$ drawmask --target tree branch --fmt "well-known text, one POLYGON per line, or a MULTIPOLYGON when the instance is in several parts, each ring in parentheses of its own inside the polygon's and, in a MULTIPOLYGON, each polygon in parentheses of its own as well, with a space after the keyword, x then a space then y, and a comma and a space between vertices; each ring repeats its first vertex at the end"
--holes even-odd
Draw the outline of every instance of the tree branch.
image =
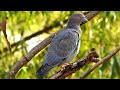
MULTIPOLYGON (((60 32, 60 31, 57 32, 51 35, 47 38, 41 42, 33 48, 20 60, 14 65, 8 76, 9 79, 11 79, 15 78, 15 76, 21 67, 22 67, 30 61, 35 55, 49 44, 50 44, 53 38, 56 34, 60 32)), ((91 11, 85 15, 88 20, 90 20, 94 17, 99 13, 101 12, 99 11, 91 11)), ((86 23, 85 21, 83 24, 86 23)))
POLYGON ((119 46, 108 55, 98 62, 91 68, 80 77, 80 79, 83 79, 88 75, 96 68, 100 65, 108 60, 112 57, 119 51, 120 51, 120 46, 119 46))
MULTIPOLYGON (((27 36, 23 39, 15 43, 11 44, 11 48, 15 47, 17 45, 22 44, 20 43, 28 40, 32 38, 41 34, 45 32, 47 32, 54 28, 55 27, 61 26, 59 25, 61 24, 57 21, 53 22, 56 23, 54 25, 50 25, 50 26, 43 28, 45 29, 39 30, 31 35, 27 36)), ((3 51, 7 51, 8 50, 6 46, 3 50, 3 51)), ((62 22, 66 23, 68 21, 65 20, 62 22)), ((0 50, 0 55, 2 53, 0 50)))
POLYGON ((48 79, 65 79, 65 78, 78 70, 79 70, 86 65, 92 62, 96 62, 95 63, 99 61, 98 58, 99 56, 96 52, 94 48, 92 49, 91 50, 85 58, 81 60, 79 60, 75 62, 74 63, 67 66, 62 70, 59 71, 55 74, 48 79))

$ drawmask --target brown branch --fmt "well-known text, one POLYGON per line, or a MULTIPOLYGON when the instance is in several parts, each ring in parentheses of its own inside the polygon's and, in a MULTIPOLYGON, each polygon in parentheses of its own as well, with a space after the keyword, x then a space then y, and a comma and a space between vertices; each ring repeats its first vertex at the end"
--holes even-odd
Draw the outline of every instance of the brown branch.
MULTIPOLYGON (((11 48, 12 48, 20 44, 22 43, 20 42, 24 42, 32 38, 41 34, 45 32, 48 32, 55 27, 61 26, 60 25, 60 24, 57 20, 56 22, 55 20, 54 25, 50 25, 50 26, 43 28, 45 29, 39 30, 33 34, 28 36, 27 36, 21 40, 15 43, 11 44, 11 48)), ((6 46, 3 50, 3 51, 7 51, 8 50, 6 46)), ((68 21, 64 20, 63 23, 66 23, 68 21)), ((2 53, 0 50, 0 55, 2 53)))
MULTIPOLYGON (((24 42, 32 38, 41 34, 45 32, 47 32, 54 28, 55 27, 56 27, 60 26, 60 22, 56 21, 55 20, 54 25, 49 25, 51 26, 46 27, 42 30, 39 30, 33 34, 25 37, 25 38, 15 43, 11 44, 11 48, 15 47, 17 45, 21 44, 21 42, 24 42)), ((87 12, 83 13, 85 14, 87 18, 90 18, 87 20, 91 20, 94 16, 100 12, 101 11, 95 11, 93 12, 87 12)), ((3 49, 3 51, 7 51, 7 47, 3 49)), ((68 20, 63 20, 63 23, 66 23, 67 21, 68 20)), ((0 55, 2 53, 0 50, 0 55)), ((85 23, 84 21, 83 25, 85 23)))
POLYGON ((55 74, 48 79, 65 79, 65 78, 78 70, 79 70, 86 65, 92 62, 96 62, 95 63, 99 61, 98 58, 99 57, 94 48, 92 49, 91 50, 85 58, 81 60, 79 60, 75 62, 74 63, 67 66, 62 70, 59 71, 55 74))
POLYGON ((91 68, 80 77, 80 79, 83 79, 88 75, 96 68, 103 63, 109 60, 110 60, 110 58, 114 56, 119 50, 120 52, 120 46, 119 46, 108 55, 98 62, 91 68))
POLYGON ((1 29, 3 33, 8 47, 7 47, 11 55, 12 55, 11 46, 7 36, 6 30, 7 18, 8 17, 5 17, 0 24, 0 29, 1 29))
MULTIPOLYGON (((41 42, 33 48, 20 60, 14 65, 8 76, 9 79, 15 78, 15 76, 21 67, 22 67, 30 61, 35 55, 49 44, 50 44, 50 43, 55 35, 59 32, 61 31, 59 31, 51 35, 47 38, 41 42)), ((101 12, 99 11, 91 11, 85 15, 88 20, 90 20, 94 17, 99 13, 101 12)), ((86 23, 85 21, 84 23, 86 23)))

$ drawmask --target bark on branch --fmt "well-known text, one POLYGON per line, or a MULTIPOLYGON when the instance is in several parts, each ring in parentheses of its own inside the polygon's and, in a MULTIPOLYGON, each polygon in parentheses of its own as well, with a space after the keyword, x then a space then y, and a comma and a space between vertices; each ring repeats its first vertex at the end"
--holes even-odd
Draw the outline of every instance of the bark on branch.
MULTIPOLYGON (((11 79, 15 78, 15 76, 21 67, 22 67, 26 64, 39 52, 49 44, 50 44, 50 43, 55 35, 61 31, 59 31, 51 35, 47 38, 41 42, 33 48, 21 59, 17 62, 16 63, 11 70, 8 76, 9 79, 11 79)), ((89 21, 99 13, 101 12, 99 11, 90 11, 89 13, 85 14, 85 16, 88 20, 89 21)), ((81 24, 87 23, 85 22, 81 24)))
POLYGON ((61 70, 54 75, 49 78, 50 79, 65 79, 65 78, 78 70, 79 70, 86 65, 92 62, 96 62, 95 63, 99 61, 99 56, 95 50, 94 48, 92 49, 91 50, 85 58, 81 60, 79 60, 75 62, 74 63, 67 66, 62 70, 61 70))
MULTIPOLYGON (((27 36, 23 39, 15 43, 11 44, 11 48, 15 47, 17 44, 17 46, 21 44, 21 42, 24 42, 32 38, 41 34, 45 32, 48 32, 55 27, 61 26, 59 25, 61 24, 57 21, 53 23, 55 24, 54 25, 50 25, 50 26, 43 28, 45 29, 39 30, 31 35, 27 36)), ((6 46, 3 50, 4 51, 7 51, 8 50, 6 46)), ((65 20, 62 22, 66 23, 68 21, 65 20)), ((2 51, 0 51, 0 55, 2 52, 2 51)))
POLYGON ((80 79, 83 79, 88 75, 96 68, 100 65, 108 60, 110 60, 110 58, 114 56, 119 50, 120 52, 120 46, 119 46, 108 55, 98 62, 91 68, 80 77, 80 79))
POLYGON ((76 61, 76 62, 65 67, 65 69, 61 71, 62 70, 59 71, 48 79, 64 79, 68 76, 75 72, 75 71, 79 70, 86 65, 92 62, 95 62, 96 64, 82 75, 80 78, 81 79, 83 79, 87 76, 96 68, 100 65, 107 61, 107 60, 111 60, 109 59, 114 56, 119 50, 120 52, 120 46, 118 46, 118 47, 105 57, 101 60, 99 60, 99 56, 95 50, 96 49, 91 49, 91 53, 90 51, 87 56, 82 60, 76 61))

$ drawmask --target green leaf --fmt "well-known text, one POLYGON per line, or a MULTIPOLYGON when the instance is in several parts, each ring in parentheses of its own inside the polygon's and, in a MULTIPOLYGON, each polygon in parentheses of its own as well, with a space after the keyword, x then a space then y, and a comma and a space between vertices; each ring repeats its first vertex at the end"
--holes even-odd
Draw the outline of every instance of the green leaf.
POLYGON ((119 77, 120 79, 120 66, 118 62, 120 62, 117 60, 119 60, 117 56, 114 56, 113 58, 112 69, 111 74, 111 78, 115 78, 119 77))
POLYGON ((114 60, 115 64, 115 67, 117 76, 120 78, 120 66, 119 62, 120 58, 119 60, 117 56, 115 56, 115 62, 114 60))
POLYGON ((111 70, 111 74, 110 78, 113 79, 115 76, 115 63, 114 62, 115 60, 113 58, 112 63, 111 70))
POLYGON ((102 70, 99 70, 99 78, 102 78, 103 73, 102 70))

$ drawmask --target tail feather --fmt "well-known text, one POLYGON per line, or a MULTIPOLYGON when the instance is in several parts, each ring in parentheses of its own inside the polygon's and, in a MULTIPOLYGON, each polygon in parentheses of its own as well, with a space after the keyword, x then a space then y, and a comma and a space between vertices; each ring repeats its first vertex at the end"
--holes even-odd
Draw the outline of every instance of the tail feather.
POLYGON ((39 79, 43 79, 46 75, 48 72, 42 72, 42 73, 38 71, 36 72, 38 73, 36 73, 39 78, 39 79))
POLYGON ((37 70, 36 75, 40 78, 38 79, 43 79, 46 75, 51 69, 44 70, 46 69, 42 70, 43 68, 43 66, 42 66, 37 70))

